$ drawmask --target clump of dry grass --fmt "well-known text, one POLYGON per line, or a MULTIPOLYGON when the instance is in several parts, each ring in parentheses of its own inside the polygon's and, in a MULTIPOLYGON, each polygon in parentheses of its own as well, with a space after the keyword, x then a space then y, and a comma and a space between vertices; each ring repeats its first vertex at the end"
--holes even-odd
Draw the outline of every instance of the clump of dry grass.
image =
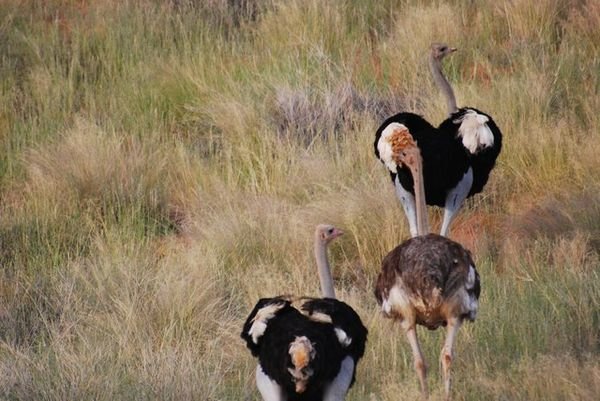
POLYGON ((594 269, 600 264, 599 254, 600 237, 597 224, 599 215, 597 194, 588 192, 583 192, 574 197, 564 196, 559 198, 553 197, 541 200, 515 215, 505 224, 504 232, 508 233, 498 243, 501 248, 500 255, 500 266, 507 268, 524 264, 533 267, 555 266, 559 268, 582 270, 594 269))
POLYGON ((156 254, 150 247, 125 240, 117 232, 96 240, 92 254, 97 256, 72 262, 60 275, 52 301, 60 306, 59 319, 45 323, 48 336, 42 351, 5 345, 3 349, 3 367, 24 365, 2 385, 5 396, 17 398, 35 398, 44 397, 68 399, 94 398, 98 399, 152 397, 187 399, 202 397, 217 399, 223 390, 219 387, 230 379, 223 377, 218 381, 205 381, 204 377, 211 374, 214 358, 221 359, 224 366, 230 366, 241 346, 229 348, 237 339, 236 321, 228 316, 235 316, 237 307, 229 299, 217 270, 218 264, 206 251, 197 246, 185 247, 176 242, 166 245, 163 254, 156 254), (98 371, 104 372, 101 380, 94 379, 98 371), (56 375, 47 376, 49 371, 56 371, 56 375))
POLYGON ((378 121, 382 120, 404 108, 399 98, 390 94, 390 97, 378 96, 361 93, 349 82, 345 82, 340 86, 321 94, 314 93, 310 88, 299 89, 283 88, 277 88, 273 105, 274 111, 269 114, 279 134, 305 146, 309 146, 318 140, 330 139, 339 140, 348 132, 355 130, 357 125, 367 116, 378 121))
POLYGON ((594 400, 596 395, 593 389, 598 387, 599 367, 596 359, 587 355, 580 359, 569 356, 544 356, 537 358, 526 357, 516 363, 512 370, 514 374, 513 379, 509 380, 491 377, 485 377, 475 378, 475 385, 479 387, 478 392, 479 399, 498 399, 498 397, 507 397, 514 400, 546 399, 551 400, 594 400))

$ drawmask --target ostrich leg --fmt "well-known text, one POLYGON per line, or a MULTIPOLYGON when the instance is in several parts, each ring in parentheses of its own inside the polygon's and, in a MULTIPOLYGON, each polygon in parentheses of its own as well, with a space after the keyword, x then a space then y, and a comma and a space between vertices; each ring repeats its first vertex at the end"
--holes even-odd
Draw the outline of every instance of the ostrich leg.
POLYGON ((342 362, 341 369, 336 377, 324 392, 323 401, 344 401, 349 388, 351 384, 355 366, 353 359, 350 357, 346 357, 342 362))
POLYGON ((256 371, 256 383, 259 391, 264 401, 285 401, 283 391, 279 385, 268 377, 263 371, 260 365, 258 365, 256 371))
POLYGON ((462 323, 461 319, 457 318, 448 319, 446 338, 440 356, 440 364, 442 368, 443 378, 445 390, 445 400, 450 401, 451 379, 450 371, 452 362, 452 350, 456 335, 462 323))
POLYGON ((461 180, 454 189, 448 192, 446 197, 444 214, 441 228, 440 235, 447 237, 448 235, 449 227, 457 211, 459 210, 467 196, 473 184, 473 173, 471 168, 469 168, 461 180))
POLYGON ((421 392, 425 401, 428 397, 428 391, 426 379, 427 369, 426 364, 417 339, 416 327, 414 325, 405 331, 412 350, 415 369, 420 382, 421 392))

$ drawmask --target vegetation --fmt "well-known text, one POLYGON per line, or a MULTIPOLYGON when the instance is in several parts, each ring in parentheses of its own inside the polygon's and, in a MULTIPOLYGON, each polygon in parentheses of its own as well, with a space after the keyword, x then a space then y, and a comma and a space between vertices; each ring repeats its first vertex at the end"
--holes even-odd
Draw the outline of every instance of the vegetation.
MULTIPOLYGON (((244 318, 259 297, 285 293, 316 295, 319 291, 311 244, 315 224, 332 222, 348 232, 330 251, 340 298, 356 307, 370 331, 368 347, 349 401, 415 400, 419 393, 408 345, 400 329, 381 317, 371 291, 383 256, 407 236, 408 229, 387 174, 372 153, 373 133, 384 117, 403 109, 421 113, 431 121, 442 121, 446 107, 426 68, 426 52, 431 41, 447 41, 461 49, 445 65, 460 105, 472 105, 493 115, 505 135, 504 148, 485 192, 466 204, 450 234, 473 251, 482 279, 481 311, 477 323, 461 328, 454 368, 455 400, 594 400, 600 392, 600 29, 600 3, 593 0, 374 1, 260 0, 161 1, 5 0, 0 6, 0 396, 1 400, 259 400, 253 377, 255 363, 238 337, 244 318)), ((429 364, 433 400, 443 397, 437 362, 443 332, 419 332, 429 364)), ((430 210, 436 228, 441 214, 430 210)))

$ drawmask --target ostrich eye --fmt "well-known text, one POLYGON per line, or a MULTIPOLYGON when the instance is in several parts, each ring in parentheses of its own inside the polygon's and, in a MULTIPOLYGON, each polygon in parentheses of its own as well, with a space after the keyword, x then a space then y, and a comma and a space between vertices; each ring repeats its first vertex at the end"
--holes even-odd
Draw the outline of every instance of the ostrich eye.
POLYGON ((334 228, 330 228, 327 230, 328 234, 332 234, 334 230, 334 228))
POLYGON ((444 46, 439 49, 443 52, 447 50, 447 48, 448 47, 444 46))

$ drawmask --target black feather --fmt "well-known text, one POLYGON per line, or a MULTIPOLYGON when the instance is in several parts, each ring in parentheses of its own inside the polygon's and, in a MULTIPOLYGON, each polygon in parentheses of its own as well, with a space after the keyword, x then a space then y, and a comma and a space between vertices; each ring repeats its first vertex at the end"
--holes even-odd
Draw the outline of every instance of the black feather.
MULTIPOLYGON (((500 152, 502 144, 502 133, 490 116, 474 108, 462 108, 443 121, 437 129, 420 116, 413 113, 403 112, 390 117, 383 122, 376 132, 374 146, 376 156, 380 158, 377 144, 385 128, 390 124, 396 122, 406 126, 420 149, 423 162, 423 178, 425 189, 426 204, 444 207, 448 192, 457 186, 470 166, 473 170, 474 181, 468 196, 481 192, 488 180, 491 171, 500 152), (453 122, 465 114, 468 110, 472 110, 489 118, 488 125, 494 136, 494 145, 480 151, 473 155, 463 146, 461 138, 457 136, 460 123, 453 122)), ((413 178, 408 168, 402 166, 397 173, 399 181, 404 189, 414 194, 413 178)), ((396 174, 390 172, 393 182, 396 174)))
POLYGON ((469 193, 469 197, 481 192, 489 179, 489 175, 495 164, 497 158, 502 148, 502 133, 491 116, 473 107, 459 109, 439 125, 438 130, 454 138, 456 142, 462 145, 461 140, 457 136, 460 123, 454 123, 467 112, 472 110, 489 118, 487 124, 490 129, 494 137, 494 145, 490 147, 483 149, 474 154, 465 150, 468 161, 473 170, 473 184, 469 193))
POLYGON ((283 388, 289 401, 321 401, 326 386, 339 374, 342 361, 349 355, 353 358, 356 364, 364 353, 367 331, 356 312, 348 305, 335 299, 305 299, 300 303, 302 311, 295 308, 295 304, 285 297, 261 298, 245 321, 241 335, 251 352, 258 359, 263 372, 283 388), (315 359, 311 361, 309 367, 315 371, 305 391, 301 394, 295 393, 295 383, 287 368, 293 367, 289 351, 290 345, 296 337, 305 336, 311 341, 316 352, 315 359), (256 345, 249 334, 254 318, 260 309, 273 304, 285 304, 268 322, 266 330, 256 345), (349 347, 342 347, 334 331, 335 326, 341 328, 353 339, 349 347), (332 323, 319 322, 306 316, 316 312, 325 313, 331 318, 332 323))

